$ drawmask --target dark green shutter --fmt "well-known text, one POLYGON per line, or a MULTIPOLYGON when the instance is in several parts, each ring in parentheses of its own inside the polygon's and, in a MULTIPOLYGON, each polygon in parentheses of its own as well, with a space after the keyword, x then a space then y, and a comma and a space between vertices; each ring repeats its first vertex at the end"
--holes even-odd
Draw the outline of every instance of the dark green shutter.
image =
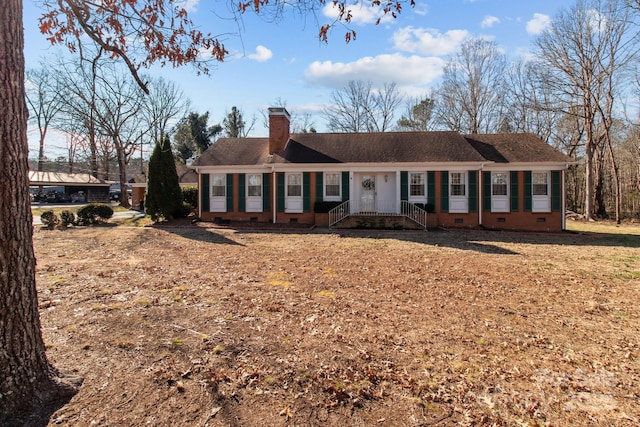
POLYGON ((401 200, 407 201, 409 196, 408 172, 406 171, 401 171, 400 174, 401 196, 401 200))
POLYGON ((491 211, 491 205, 492 195, 491 190, 492 186, 491 177, 491 172, 486 172, 486 170, 483 174, 483 211, 491 211))
POLYGON ((263 208, 263 212, 269 212, 270 208, 270 191, 269 193, 270 185, 270 181, 271 173, 262 173, 262 194, 263 208))
POLYGON ((476 212, 478 207, 477 194, 477 171, 468 171, 469 177, 469 212, 476 212))
POLYGON ((561 171, 551 171, 551 199, 552 211, 557 212, 561 210, 561 171))
POLYGON ((238 212, 246 212, 246 174, 239 174, 238 195, 238 212))
POLYGON ((519 188, 518 181, 519 175, 517 171, 510 171, 510 187, 511 192, 510 197, 510 208, 511 212, 518 212, 519 208, 519 188))
POLYGON ((427 201, 433 208, 435 211, 435 203, 436 199, 435 190, 435 173, 434 171, 431 171, 427 172, 427 201))
POLYGON ((304 172, 303 175, 303 212, 309 212, 311 207, 310 206, 310 172, 304 172))
POLYGON ((201 193, 201 206, 203 212, 210 212, 210 174, 202 174, 201 193))
POLYGON ((284 212, 285 208, 285 174, 282 172, 277 173, 277 212, 284 212))
POLYGON ((342 172, 342 201, 346 201, 349 200, 350 194, 349 187, 349 172, 342 172))
POLYGON ((449 175, 448 171, 441 171, 441 212, 449 212, 449 175))
POLYGON ((323 173, 321 172, 316 172, 315 174, 316 186, 316 202, 322 202, 323 200, 323 173))
POLYGON ((233 212, 234 207, 233 204, 233 174, 227 174, 226 177, 226 208, 227 212, 233 212))
POLYGON ((524 212, 532 212, 532 171, 525 171, 524 174, 524 212))

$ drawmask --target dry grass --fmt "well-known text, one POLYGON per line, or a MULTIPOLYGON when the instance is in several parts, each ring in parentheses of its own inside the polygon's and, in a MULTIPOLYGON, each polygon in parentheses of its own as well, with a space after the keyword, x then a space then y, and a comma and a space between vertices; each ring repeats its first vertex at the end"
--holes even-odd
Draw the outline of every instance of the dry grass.
POLYGON ((575 232, 549 235, 474 231, 442 232, 254 233, 204 228, 104 227, 48 231, 37 229, 34 239, 38 260, 38 282, 44 334, 50 358, 59 369, 75 371, 86 378, 79 394, 52 418, 52 425, 258 426, 291 425, 413 426, 432 425, 533 425, 630 426, 640 424, 640 237, 637 229, 573 223, 575 232))

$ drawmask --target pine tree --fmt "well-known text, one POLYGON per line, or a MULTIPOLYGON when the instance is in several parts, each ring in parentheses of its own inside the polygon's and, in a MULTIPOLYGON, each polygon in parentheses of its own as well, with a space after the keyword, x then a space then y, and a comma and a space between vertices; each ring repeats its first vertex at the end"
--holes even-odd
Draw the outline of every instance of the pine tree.
POLYGON ((148 164, 147 187, 145 198, 145 212, 155 221, 163 219, 172 219, 180 215, 182 208, 182 192, 180 187, 173 154, 168 136, 161 142, 157 143, 151 156, 148 164))

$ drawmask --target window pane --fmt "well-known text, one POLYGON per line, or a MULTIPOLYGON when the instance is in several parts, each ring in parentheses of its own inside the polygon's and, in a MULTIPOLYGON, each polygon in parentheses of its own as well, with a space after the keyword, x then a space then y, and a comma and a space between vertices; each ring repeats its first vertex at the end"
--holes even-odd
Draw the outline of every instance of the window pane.
POLYGON ((339 185, 341 176, 337 173, 332 173, 330 174, 325 174, 325 181, 327 185, 339 185))
POLYGON ((532 191, 533 195, 544 196, 548 195, 548 187, 547 182, 548 176, 546 172, 541 173, 533 173, 532 176, 533 186, 532 191))
POLYGON ((324 173, 325 185, 325 196, 332 196, 339 197, 340 195, 341 174, 337 173, 324 173))
POLYGON ((465 173, 451 173, 451 196, 465 196, 465 173))
POLYGON ((424 174, 420 173, 410 173, 410 196, 424 196, 425 194, 424 178, 424 174))
POLYGON ((211 175, 211 179, 212 185, 216 186, 225 185, 226 183, 226 176, 224 175, 211 175))
POLYGON ((211 180, 212 184, 211 191, 211 195, 214 197, 226 197, 226 175, 211 175, 211 180))
POLYGON ((505 173, 492 173, 492 194, 495 196, 507 196, 507 178, 505 173))
POLYGON ((249 175, 248 180, 247 196, 251 197, 260 197, 262 194, 262 175, 258 174, 252 174, 254 175, 249 175))
POLYGON ((302 184, 301 186, 302 178, 302 174, 291 174, 287 176, 287 196, 291 196, 298 197, 302 195, 302 184))
POLYGON ((249 175, 249 185, 252 186, 261 185, 262 177, 261 175, 253 174, 254 175, 249 175))

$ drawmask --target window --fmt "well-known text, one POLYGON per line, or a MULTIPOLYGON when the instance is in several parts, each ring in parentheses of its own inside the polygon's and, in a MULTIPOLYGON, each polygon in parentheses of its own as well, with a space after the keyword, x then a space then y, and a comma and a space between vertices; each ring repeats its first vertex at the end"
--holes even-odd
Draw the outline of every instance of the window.
POLYGON ((492 196, 508 196, 508 183, 507 174, 503 172, 499 172, 495 173, 492 173, 492 196))
POLYGON ((415 197, 425 196, 425 173, 410 173, 410 182, 409 195, 415 197))
POLYGON ((465 196, 466 194, 465 183, 466 185, 465 178, 465 172, 452 172, 450 178, 450 196, 465 196))
POLYGON ((287 197, 302 197, 302 174, 297 173, 295 174, 287 174, 287 197))
POLYGON ((226 197, 226 175, 222 174, 220 175, 211 175, 211 197, 226 197))
POLYGON ((548 172, 532 172, 532 192, 533 196, 548 196, 548 172))
POLYGON ((339 200, 341 196, 341 173, 324 173, 324 184, 325 198, 330 199, 335 198, 333 199, 339 200))
POLYGON ((509 172, 491 172, 491 199, 490 204, 491 208, 491 212, 510 212, 509 185, 509 172))
POLYGON ((253 174, 248 176, 248 180, 247 195, 250 197, 262 197, 262 174, 253 174))

